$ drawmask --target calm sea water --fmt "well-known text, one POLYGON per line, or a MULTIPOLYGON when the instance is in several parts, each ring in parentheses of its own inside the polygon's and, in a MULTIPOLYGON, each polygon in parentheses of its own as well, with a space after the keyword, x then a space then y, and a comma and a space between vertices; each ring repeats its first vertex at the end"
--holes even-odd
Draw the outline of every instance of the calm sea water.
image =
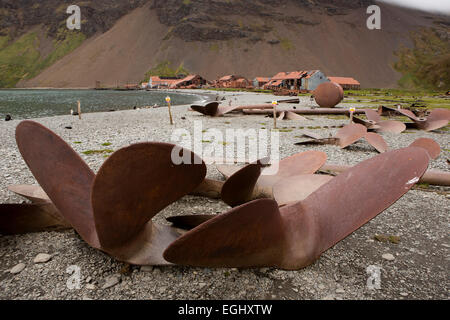
POLYGON ((209 99, 204 95, 197 95, 185 93, 153 91, 111 91, 89 90, 0 90, 0 120, 3 120, 7 114, 11 115, 13 119, 26 119, 44 117, 59 115, 69 115, 71 109, 77 111, 77 101, 81 101, 82 111, 84 113, 131 109, 137 107, 152 106, 156 104, 161 105, 166 105, 165 98, 169 95, 172 100, 172 105, 179 105, 195 103, 209 99))

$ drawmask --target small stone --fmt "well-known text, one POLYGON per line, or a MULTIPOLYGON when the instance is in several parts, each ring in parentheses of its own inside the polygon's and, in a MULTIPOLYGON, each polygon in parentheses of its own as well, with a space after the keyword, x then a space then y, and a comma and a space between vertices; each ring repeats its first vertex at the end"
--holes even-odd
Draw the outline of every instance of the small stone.
POLYGON ((18 264, 12 268, 11 268, 9 272, 12 274, 17 274, 21 272, 25 269, 26 265, 22 263, 20 263, 18 264))
POLYGON ((335 297, 331 295, 329 295, 325 296, 322 300, 326 300, 327 301, 331 300, 335 300, 335 297))
POLYGON ((114 275, 107 278, 104 285, 103 285, 102 289, 107 289, 112 287, 116 285, 120 282, 120 277, 116 275, 114 275))
POLYGON ((396 259, 395 258, 392 254, 388 253, 387 254, 383 254, 382 257, 382 258, 388 261, 392 261, 396 259))
POLYGON ((92 284, 87 284, 86 287, 86 289, 91 290, 95 290, 96 288, 96 286, 92 284))
POLYGON ((48 254, 45 254, 41 253, 36 256, 33 261, 38 264, 39 263, 45 263, 51 260, 52 256, 48 254))
POLYGON ((319 284, 318 287, 318 289, 323 290, 325 289, 325 286, 323 284, 319 284))
POLYGON ((345 290, 341 288, 340 288, 336 290, 336 293, 339 294, 344 294, 345 292, 345 290))
POLYGON ((206 283, 199 283, 199 288, 202 289, 206 286, 206 283))
POLYGON ((91 277, 87 277, 89 278, 86 278, 86 283, 88 283, 92 282, 93 279, 91 277))
POLYGON ((405 292, 401 292, 400 295, 404 297, 407 297, 409 294, 405 292))

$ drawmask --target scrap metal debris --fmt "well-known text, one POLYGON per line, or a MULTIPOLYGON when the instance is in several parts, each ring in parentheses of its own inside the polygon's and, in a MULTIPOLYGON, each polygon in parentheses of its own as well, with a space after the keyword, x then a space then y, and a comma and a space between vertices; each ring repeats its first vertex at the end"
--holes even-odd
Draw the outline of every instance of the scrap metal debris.
POLYGON ((373 130, 379 132, 401 133, 406 130, 406 125, 400 121, 390 120, 382 120, 381 116, 375 110, 367 109, 366 108, 365 113, 367 120, 362 119, 357 117, 353 117, 353 122, 361 124, 366 126, 368 130, 373 130))
POLYGON ((157 213, 193 190, 202 182, 206 174, 206 165, 196 155, 185 149, 180 149, 180 155, 188 156, 192 164, 172 165, 171 157, 174 145, 162 143, 140 143, 117 151, 107 159, 96 176, 75 151, 57 135, 43 126, 33 121, 22 121, 16 129, 16 140, 22 156, 35 177, 55 206, 86 242, 93 247, 106 252, 118 260, 137 265, 170 265, 162 256, 164 249, 181 234, 179 230, 163 225, 154 224, 150 221, 157 213))
POLYGON ((277 201, 266 199, 255 200, 211 219, 186 233, 170 245, 164 253, 164 259, 179 265, 202 267, 274 267, 290 270, 295 270, 308 266, 318 259, 323 252, 330 248, 389 207, 413 187, 412 181, 419 178, 427 169, 429 161, 426 151, 420 148, 408 148, 389 152, 366 161, 333 179, 324 185, 306 199, 297 203, 279 208, 277 201), (367 194, 376 196, 377 201, 367 201, 367 194), (398 162, 405 164, 398 166, 398 162))
POLYGON ((385 140, 379 135, 375 133, 369 133, 366 127, 360 124, 351 123, 345 126, 338 131, 335 136, 326 138, 321 138, 316 135, 312 135, 308 133, 304 133, 303 135, 313 139, 297 143, 295 145, 321 144, 328 144, 337 145, 342 149, 346 148, 351 145, 363 138, 380 153, 386 152, 388 150, 388 146, 385 140))
POLYGON ((445 127, 449 124, 450 120, 450 110, 446 109, 433 109, 427 117, 419 117, 415 115, 412 111, 405 109, 397 108, 392 108, 384 106, 379 107, 379 114, 384 115, 390 115, 395 114, 404 116, 408 118, 413 122, 406 123, 406 128, 413 128, 426 131, 431 131, 439 129, 445 127))
POLYGON ((333 108, 341 102, 344 98, 344 93, 343 89, 339 84, 332 82, 326 82, 319 85, 313 93, 316 103, 322 108, 333 108))

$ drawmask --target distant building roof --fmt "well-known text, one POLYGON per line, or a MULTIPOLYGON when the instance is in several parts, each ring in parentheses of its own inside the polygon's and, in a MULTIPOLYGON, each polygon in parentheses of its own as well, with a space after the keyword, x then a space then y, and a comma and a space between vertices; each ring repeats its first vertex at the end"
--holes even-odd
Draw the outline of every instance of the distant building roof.
POLYGON ((253 80, 255 80, 259 82, 269 82, 270 80, 270 78, 266 77, 257 77, 253 80))
POLYGON ((356 80, 354 78, 348 77, 328 77, 330 81, 337 83, 341 85, 360 85, 360 83, 356 80))
POLYGON ((281 72, 275 75, 272 79, 273 80, 285 80, 296 79, 300 79, 305 75, 307 74, 307 71, 294 71, 292 72, 281 72))

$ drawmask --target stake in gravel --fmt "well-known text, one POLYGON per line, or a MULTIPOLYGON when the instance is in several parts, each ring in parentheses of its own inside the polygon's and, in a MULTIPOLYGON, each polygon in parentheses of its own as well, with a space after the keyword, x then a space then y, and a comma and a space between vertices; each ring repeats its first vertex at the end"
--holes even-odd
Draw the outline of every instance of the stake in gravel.
POLYGON ((277 107, 278 103, 277 101, 273 101, 272 103, 273 107, 273 111, 274 125, 274 129, 277 129, 277 107))
POLYGON ((167 105, 168 103, 168 108, 170 120, 170 124, 173 125, 174 125, 171 109, 171 99, 168 95, 166 98, 167 105))

